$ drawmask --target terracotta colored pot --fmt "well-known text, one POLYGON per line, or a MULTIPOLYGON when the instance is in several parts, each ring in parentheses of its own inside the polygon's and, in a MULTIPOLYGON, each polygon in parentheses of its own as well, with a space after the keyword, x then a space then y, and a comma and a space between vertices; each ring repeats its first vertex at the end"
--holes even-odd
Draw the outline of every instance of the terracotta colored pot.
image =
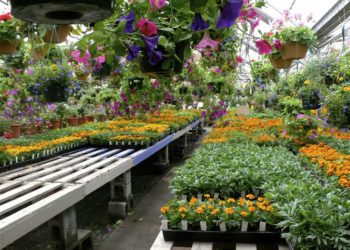
POLYGON ((23 130, 23 134, 26 135, 32 135, 33 134, 32 129, 31 127, 25 127, 23 130))
POLYGON ((12 134, 12 138, 19 138, 21 133, 21 125, 19 124, 13 124, 9 127, 11 127, 12 134))
POLYGON ((78 124, 79 126, 85 124, 86 120, 85 117, 79 117, 78 120, 78 124))
POLYGON ((277 69, 283 69, 290 68, 292 63, 293 59, 286 59, 286 60, 282 58, 278 58, 278 59, 271 57, 270 56, 270 61, 273 67, 277 69))
POLYGON ((78 81, 79 80, 86 80, 89 74, 87 73, 84 74, 79 76, 77 76, 78 81))
POLYGON ((307 44, 305 44, 298 42, 288 42, 282 45, 281 52, 280 50, 283 59, 301 59, 305 57, 307 52, 308 48, 307 44))
POLYGON ((87 116, 85 117, 86 121, 87 122, 94 122, 94 117, 92 116, 87 116))
POLYGON ((52 124, 52 130, 55 130, 61 128, 61 121, 59 120, 55 120, 51 122, 52 124))
POLYGON ((11 54, 15 52, 16 52, 17 48, 17 47, 19 43, 20 42, 16 41, 12 43, 11 43, 7 41, 0 41, 0 53, 3 54, 11 54))
POLYGON ((34 60, 42 60, 44 58, 45 54, 45 53, 44 49, 36 49, 31 51, 33 52, 31 53, 33 61, 34 60))
POLYGON ((36 134, 41 134, 42 133, 42 129, 41 126, 36 126, 35 128, 36 134))
POLYGON ((60 43, 65 42, 70 32, 71 27, 68 25, 61 25, 63 26, 59 26, 56 30, 51 31, 47 31, 43 39, 45 43, 60 43))
POLYGON ((72 127, 74 127, 78 125, 78 118, 76 117, 69 117, 68 120, 68 125, 72 127))

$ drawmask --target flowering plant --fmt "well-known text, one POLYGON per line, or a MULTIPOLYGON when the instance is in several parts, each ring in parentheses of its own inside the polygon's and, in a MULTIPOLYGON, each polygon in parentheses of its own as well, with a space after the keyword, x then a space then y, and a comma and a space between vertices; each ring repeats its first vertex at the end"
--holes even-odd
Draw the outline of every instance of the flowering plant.
POLYGON ((20 38, 22 34, 21 29, 23 23, 20 21, 12 17, 13 16, 9 13, 4 13, 6 14, 0 14, 0 41, 14 42, 20 38))
POLYGON ((187 220, 190 229, 194 230, 199 229, 200 221, 205 221, 207 224, 208 230, 219 230, 219 224, 225 221, 227 230, 232 231, 239 231, 242 221, 247 221, 254 227, 260 220, 263 221, 271 222, 270 218, 273 211, 273 207, 269 201, 262 197, 256 197, 252 194, 249 194, 245 197, 241 197, 236 200, 235 198, 219 199, 215 199, 209 194, 204 194, 205 199, 202 201, 194 197, 192 197, 189 201, 185 200, 172 200, 160 209, 163 217, 169 221, 169 225, 171 229, 181 229, 181 220, 187 220))
POLYGON ((322 102, 324 97, 319 85, 315 83, 311 83, 309 80, 305 80, 305 84, 299 91, 299 95, 302 100, 304 109, 316 109, 320 108, 322 102))

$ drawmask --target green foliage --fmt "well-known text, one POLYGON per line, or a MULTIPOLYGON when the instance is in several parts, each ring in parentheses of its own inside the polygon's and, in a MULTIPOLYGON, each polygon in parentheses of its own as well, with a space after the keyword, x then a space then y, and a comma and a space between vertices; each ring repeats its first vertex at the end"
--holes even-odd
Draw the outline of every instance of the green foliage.
POLYGON ((341 128, 350 128, 350 85, 348 85, 344 84, 336 88, 336 90, 332 93, 326 97, 325 104, 329 111, 329 117, 328 122, 331 124, 341 128))
POLYGON ((21 30, 20 32, 21 27, 23 24, 22 22, 14 18, 11 19, 6 21, 0 21, 0 41, 6 41, 10 43, 14 42, 17 40, 19 40, 22 34, 21 30))
POLYGON ((317 35, 316 37, 316 32, 306 26, 300 26, 296 27, 289 27, 285 28, 278 33, 277 32, 276 37, 285 42, 299 42, 304 43, 310 46, 312 46, 316 43, 317 35))
POLYGON ((22 69, 24 70, 27 66, 30 58, 27 48, 24 46, 22 46, 18 51, 13 54, 12 54, 5 56, 4 55, 4 60, 7 66, 12 67, 16 69, 22 69))

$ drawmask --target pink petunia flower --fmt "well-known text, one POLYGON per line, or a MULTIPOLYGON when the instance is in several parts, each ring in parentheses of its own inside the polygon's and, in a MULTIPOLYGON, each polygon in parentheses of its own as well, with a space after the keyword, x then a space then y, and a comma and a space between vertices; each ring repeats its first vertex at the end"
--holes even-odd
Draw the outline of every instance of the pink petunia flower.
POLYGON ((266 55, 271 54, 272 51, 272 47, 268 41, 264 40, 258 40, 255 42, 257 49, 258 47, 258 53, 261 55, 266 55))
POLYGON ((282 47, 282 42, 280 40, 276 39, 274 40, 273 41, 273 46, 278 50, 280 50, 282 47))
POLYGON ((143 18, 139 20, 137 24, 137 28, 139 29, 142 34, 148 37, 156 35, 158 31, 158 29, 155 23, 144 18, 143 18))
POLYGON ((239 55, 237 55, 236 58, 236 62, 240 64, 243 63, 244 59, 239 55))
POLYGON ((71 51, 73 52, 71 53, 74 59, 77 63, 81 63, 87 66, 88 68, 90 65, 90 61, 91 55, 89 51, 90 50, 86 50, 86 52, 84 56, 80 57, 81 51, 79 50, 73 50, 75 51, 71 51))
POLYGON ((150 5, 152 6, 153 10, 158 10, 162 8, 168 4, 169 3, 165 0, 149 0, 150 5))
POLYGON ((201 49, 203 49, 209 47, 212 49, 217 49, 218 47, 219 42, 216 41, 211 39, 209 32, 205 32, 205 33, 202 39, 196 46, 196 48, 201 49))

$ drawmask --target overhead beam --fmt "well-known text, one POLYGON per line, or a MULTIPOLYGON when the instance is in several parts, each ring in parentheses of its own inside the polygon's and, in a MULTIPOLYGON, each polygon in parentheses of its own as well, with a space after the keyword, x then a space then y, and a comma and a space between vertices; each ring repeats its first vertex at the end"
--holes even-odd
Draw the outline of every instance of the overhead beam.
POLYGON ((325 37, 330 33, 332 32, 347 19, 350 15, 350 1, 348 0, 338 0, 329 10, 313 27, 313 28, 317 33, 318 39, 321 40, 325 37))

